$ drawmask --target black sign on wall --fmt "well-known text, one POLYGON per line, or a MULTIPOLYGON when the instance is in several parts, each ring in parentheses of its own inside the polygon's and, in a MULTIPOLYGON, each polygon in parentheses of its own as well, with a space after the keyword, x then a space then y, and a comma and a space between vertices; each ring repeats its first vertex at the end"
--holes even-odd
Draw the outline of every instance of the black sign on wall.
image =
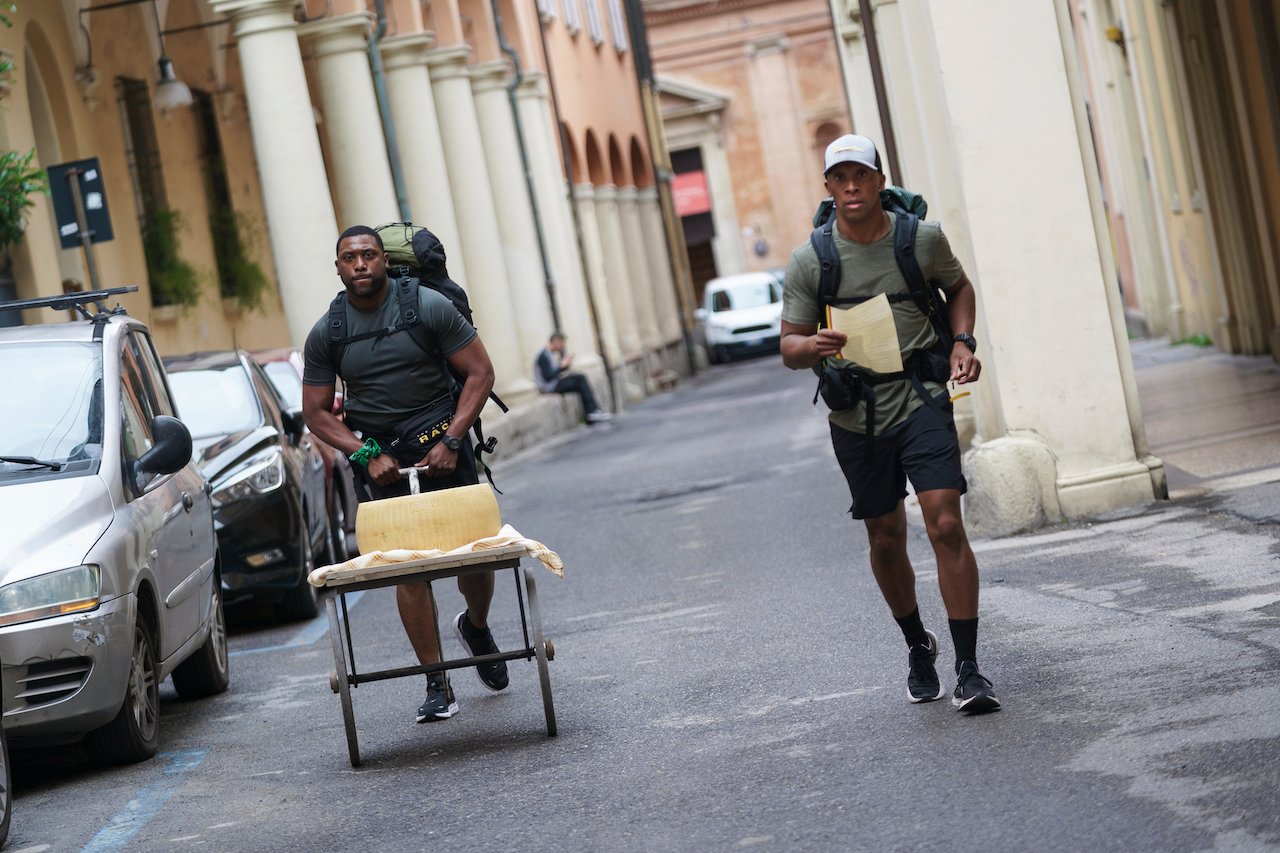
POLYGON ((81 246, 82 242, 69 180, 78 180, 81 198, 91 242, 98 243, 113 240, 113 234, 103 179, 97 157, 47 167, 48 181, 62 248, 71 249, 81 246), (67 177, 74 172, 74 178, 67 177))

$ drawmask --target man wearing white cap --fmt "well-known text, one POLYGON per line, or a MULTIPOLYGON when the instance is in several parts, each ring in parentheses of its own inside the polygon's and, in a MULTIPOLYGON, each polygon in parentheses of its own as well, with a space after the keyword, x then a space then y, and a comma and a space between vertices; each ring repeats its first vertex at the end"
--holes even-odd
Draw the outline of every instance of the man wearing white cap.
POLYGON ((975 291, 937 223, 919 221, 905 209, 887 210, 880 195, 886 184, 876 146, 868 138, 848 133, 832 142, 825 151, 824 183, 835 204, 831 220, 791 254, 786 271, 780 350, 786 367, 818 371, 824 398, 832 408, 829 419, 834 451, 852 493, 851 516, 864 522, 868 534, 872 572, 909 648, 908 697, 912 703, 929 702, 947 695, 936 673, 937 636, 924 628, 917 604, 914 573, 907 554, 906 482, 909 478, 919 500, 938 569, 938 579, 956 655, 953 704, 967 715, 1000 709, 992 684, 977 666, 978 569, 962 522, 960 496, 967 490, 946 382, 962 384, 978 380, 981 370, 974 337, 975 291), (826 310, 856 306, 883 293, 890 304, 903 370, 879 374, 842 357, 849 337, 827 326, 826 310), (928 299, 935 286, 947 296, 935 311, 928 299), (823 264, 830 270, 823 288, 823 264))

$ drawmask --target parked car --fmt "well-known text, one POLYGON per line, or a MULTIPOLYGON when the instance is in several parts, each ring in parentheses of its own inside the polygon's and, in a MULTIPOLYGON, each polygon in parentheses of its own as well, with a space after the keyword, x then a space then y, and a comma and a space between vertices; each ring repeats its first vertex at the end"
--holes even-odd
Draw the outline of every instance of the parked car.
MULTIPOLYGON (((332 558, 335 563, 344 561, 354 555, 355 520, 357 505, 354 476, 349 460, 345 454, 312 436, 325 459, 326 506, 332 545, 332 558)), ((254 352, 253 357, 261 365, 283 400, 287 411, 296 418, 302 418, 302 392, 303 360, 301 352, 293 347, 254 352)), ((340 414, 341 401, 339 397, 335 401, 335 414, 340 414)))
POLYGON ((211 484, 215 526, 223 562, 222 581, 225 593, 233 599, 253 597, 276 599, 278 616, 286 620, 310 619, 318 613, 316 590, 306 581, 318 553, 332 562, 324 488, 325 459, 299 417, 292 415, 262 368, 245 351, 224 351, 166 358, 165 362, 176 399, 192 434, 198 463, 211 484))
POLYGON ((776 352, 780 341, 782 286, 776 272, 751 272, 713 279, 705 285, 703 306, 695 311, 695 318, 701 325, 709 360, 714 364, 729 361, 733 356, 764 352, 776 352))
POLYGON ((3 725, 10 737, 64 742, 84 739, 91 756, 112 763, 138 761, 153 755, 158 745, 159 685, 168 675, 182 697, 208 696, 227 690, 229 675, 217 545, 207 481, 192 459, 191 435, 181 421, 146 325, 119 310, 104 311, 106 301, 129 288, 20 301, 2 306, 64 310, 76 303, 91 320, 0 328, 0 368, 8 417, 0 418, 0 689, 3 694, 3 725))

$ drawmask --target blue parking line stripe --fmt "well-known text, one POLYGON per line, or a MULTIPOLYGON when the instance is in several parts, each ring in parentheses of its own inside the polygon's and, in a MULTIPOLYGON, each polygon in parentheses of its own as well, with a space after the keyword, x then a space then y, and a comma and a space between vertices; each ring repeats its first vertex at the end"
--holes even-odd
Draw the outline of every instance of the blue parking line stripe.
POLYGON ((81 853, 109 853, 123 849, 133 837, 139 831, 156 815, 176 791, 182 780, 182 775, 198 767, 209 753, 208 748, 160 753, 156 758, 170 758, 170 763, 163 770, 160 779, 143 788, 82 848, 81 853))
MULTIPOLYGON (((293 649, 313 644, 323 638, 328 632, 328 620, 322 611, 322 614, 314 619, 285 643, 271 646, 242 649, 229 652, 229 656, 235 656, 293 649)), ((364 589, 347 595, 347 607, 352 608, 364 594, 364 589)))

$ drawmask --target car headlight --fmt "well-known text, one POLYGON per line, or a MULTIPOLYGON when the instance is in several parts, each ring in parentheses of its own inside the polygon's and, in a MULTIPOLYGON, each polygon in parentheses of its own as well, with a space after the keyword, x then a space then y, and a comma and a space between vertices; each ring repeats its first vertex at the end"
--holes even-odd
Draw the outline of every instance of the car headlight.
POLYGON ((0 627, 94 609, 99 605, 101 588, 100 569, 98 565, 81 565, 12 583, 0 588, 0 627))
POLYGON ((255 494, 265 494, 278 488, 284 483, 284 468, 282 455, 279 449, 273 449, 267 453, 257 456, 250 460, 246 466, 235 471, 221 482, 214 484, 211 497, 214 507, 219 507, 229 502, 240 500, 255 494))

